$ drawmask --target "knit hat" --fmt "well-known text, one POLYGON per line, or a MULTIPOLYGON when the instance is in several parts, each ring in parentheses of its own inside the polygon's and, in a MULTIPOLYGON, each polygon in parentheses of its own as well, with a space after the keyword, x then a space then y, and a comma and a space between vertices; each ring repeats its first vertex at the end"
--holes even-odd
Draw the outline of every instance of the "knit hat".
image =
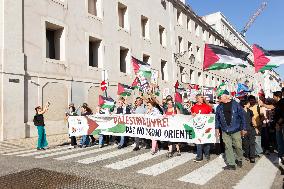
POLYGON ((223 95, 230 95, 229 91, 225 89, 226 90, 220 90, 218 94, 216 95, 219 97, 223 95))

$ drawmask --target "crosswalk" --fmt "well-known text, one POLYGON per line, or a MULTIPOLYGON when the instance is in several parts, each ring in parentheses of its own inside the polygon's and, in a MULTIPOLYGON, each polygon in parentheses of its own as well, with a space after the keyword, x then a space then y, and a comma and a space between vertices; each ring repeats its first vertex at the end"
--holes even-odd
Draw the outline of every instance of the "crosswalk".
MULTIPOLYGON (((172 172, 188 165, 193 162, 195 155, 191 153, 185 152, 180 156, 175 156, 171 158, 165 158, 166 150, 162 150, 153 156, 148 150, 141 150, 137 152, 133 152, 131 147, 129 147, 117 150, 115 145, 102 148, 98 148, 98 146, 94 146, 87 148, 80 148, 70 149, 66 146, 60 146, 40 151, 33 149, 26 149, 20 146, 16 146, 12 144, 1 142, 0 145, 0 156, 14 156, 20 158, 34 158, 39 160, 42 159, 49 159, 53 161, 70 161, 75 162, 80 165, 98 166, 98 162, 100 162, 100 166, 105 169, 115 171, 126 170, 134 172, 139 176, 148 177, 155 177, 164 176, 170 172, 172 172), (128 168, 132 168, 137 166, 137 169, 126 169, 128 168)), ((273 157, 262 156, 252 168, 242 176, 242 178, 232 187, 236 189, 247 188, 270 188, 278 172, 278 168, 274 163, 273 157), (250 182, 257 177, 258 182, 250 182)), ((200 186, 204 186, 214 179, 221 175, 225 171, 222 169, 226 164, 221 156, 213 156, 210 161, 205 161, 198 166, 193 170, 189 168, 182 174, 172 178, 177 182, 193 184, 200 186)))

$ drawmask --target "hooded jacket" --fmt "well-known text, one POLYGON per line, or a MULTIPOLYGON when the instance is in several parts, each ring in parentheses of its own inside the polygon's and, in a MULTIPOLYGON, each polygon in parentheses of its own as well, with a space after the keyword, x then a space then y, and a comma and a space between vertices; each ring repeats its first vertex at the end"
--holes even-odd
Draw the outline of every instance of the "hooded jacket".
POLYGON ((246 120, 243 108, 234 100, 232 100, 232 114, 231 123, 228 125, 226 122, 223 110, 224 108, 223 103, 222 103, 218 106, 216 110, 215 127, 217 129, 221 128, 222 131, 228 133, 234 133, 243 130, 247 130, 247 127, 246 120))

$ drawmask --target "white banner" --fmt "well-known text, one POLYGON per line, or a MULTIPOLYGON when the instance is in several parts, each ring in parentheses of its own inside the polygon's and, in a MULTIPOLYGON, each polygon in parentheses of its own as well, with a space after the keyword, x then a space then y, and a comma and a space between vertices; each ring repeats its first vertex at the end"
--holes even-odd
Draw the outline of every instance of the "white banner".
POLYGON ((182 142, 202 144, 205 143, 214 143, 218 142, 215 136, 215 116, 214 114, 191 116, 185 115, 163 116, 155 116, 134 114, 124 115, 117 115, 106 116, 102 115, 94 115, 86 117, 78 116, 70 116, 68 120, 69 122, 69 134, 72 136, 77 136, 89 134, 98 135, 98 134, 120 136, 126 136, 157 140, 161 141, 182 142), (85 127, 89 127, 88 131, 85 127), (87 123, 87 126, 83 125, 87 123))

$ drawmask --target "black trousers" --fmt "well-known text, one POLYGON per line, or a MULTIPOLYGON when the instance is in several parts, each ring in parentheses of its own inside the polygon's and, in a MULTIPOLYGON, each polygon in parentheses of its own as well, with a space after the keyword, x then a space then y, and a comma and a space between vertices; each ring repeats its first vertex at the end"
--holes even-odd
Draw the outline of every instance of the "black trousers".
POLYGON ((72 136, 70 137, 71 141, 71 146, 76 146, 77 145, 76 138, 75 136, 72 136))
POLYGON ((249 127, 247 131, 247 133, 243 138, 243 144, 244 156, 248 158, 255 158, 255 146, 256 132, 254 128, 250 126, 249 127))

